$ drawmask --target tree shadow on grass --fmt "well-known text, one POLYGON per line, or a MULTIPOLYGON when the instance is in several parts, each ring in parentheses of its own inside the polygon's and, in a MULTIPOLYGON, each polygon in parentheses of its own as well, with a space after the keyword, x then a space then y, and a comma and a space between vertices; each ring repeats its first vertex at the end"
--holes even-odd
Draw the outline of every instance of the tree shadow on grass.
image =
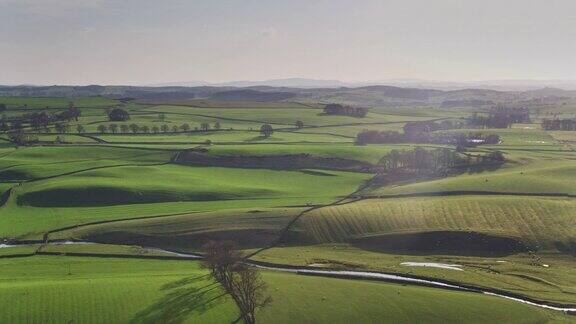
POLYGON ((156 323, 174 324, 181 323, 191 316, 202 314, 225 301, 224 295, 219 284, 211 280, 207 274, 202 276, 194 276, 168 283, 162 286, 160 290, 166 292, 166 295, 156 302, 136 314, 130 323, 134 324, 139 323, 149 324, 156 323))
POLYGON ((250 139, 247 139, 243 141, 245 142, 259 142, 269 140, 275 140, 270 136, 268 137, 264 136, 260 135, 262 136, 257 136, 250 139))

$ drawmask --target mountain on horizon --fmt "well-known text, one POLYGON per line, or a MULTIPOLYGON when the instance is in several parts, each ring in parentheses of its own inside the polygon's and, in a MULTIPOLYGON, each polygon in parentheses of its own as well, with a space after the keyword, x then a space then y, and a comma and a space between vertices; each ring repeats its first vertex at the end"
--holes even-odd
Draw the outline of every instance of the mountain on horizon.
POLYGON ((273 87, 298 88, 310 89, 311 88, 339 88, 343 87, 354 88, 379 85, 412 88, 442 90, 446 91, 455 90, 472 89, 470 88, 503 91, 530 91, 547 88, 554 88, 564 90, 576 90, 576 80, 523 80, 519 79, 497 80, 473 81, 445 81, 414 79, 385 79, 372 81, 352 82, 348 82, 337 80, 294 77, 290 78, 261 80, 244 80, 214 83, 203 81, 193 81, 173 82, 159 83, 146 86, 159 87, 175 86, 186 87, 211 86, 218 87, 237 87, 241 88, 250 87, 260 87, 264 86, 273 87))
POLYGON ((263 80, 258 81, 246 80, 212 83, 204 81, 195 81, 173 82, 162 83, 147 85, 156 87, 175 86, 194 87, 198 86, 237 87, 253 87, 264 86, 277 87, 300 88, 334 88, 350 86, 352 84, 336 80, 326 80, 302 78, 298 78, 273 79, 263 80))

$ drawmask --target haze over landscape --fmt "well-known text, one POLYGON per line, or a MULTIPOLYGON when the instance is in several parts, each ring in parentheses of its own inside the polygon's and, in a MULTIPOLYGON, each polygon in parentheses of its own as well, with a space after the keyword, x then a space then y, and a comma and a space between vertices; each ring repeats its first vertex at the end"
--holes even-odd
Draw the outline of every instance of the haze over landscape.
POLYGON ((166 324, 197 323, 525 323, 576 323, 576 2, 565 0, 432 0, 216 0, 0 0, 0 323, 95 323, 166 324))

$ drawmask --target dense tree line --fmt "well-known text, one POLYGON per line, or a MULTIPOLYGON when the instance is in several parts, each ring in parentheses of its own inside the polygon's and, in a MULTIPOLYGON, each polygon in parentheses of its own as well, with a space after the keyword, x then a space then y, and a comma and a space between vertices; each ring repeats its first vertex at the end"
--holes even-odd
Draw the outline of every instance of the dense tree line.
POLYGON ((324 107, 323 112, 327 115, 339 115, 357 117, 365 117, 367 114, 369 109, 367 108, 356 107, 346 106, 339 104, 328 104, 324 107))
POLYGON ((366 130, 357 134, 356 143, 361 145, 368 144, 388 144, 411 143, 434 144, 455 145, 465 147, 475 146, 481 144, 496 144, 500 143, 500 139, 499 135, 493 134, 471 133, 446 133, 418 132, 402 133, 395 131, 386 131, 366 130))
POLYGON ((485 155, 464 155, 450 149, 442 148, 428 150, 418 147, 412 150, 392 150, 379 160, 379 165, 387 172, 400 170, 420 174, 442 172, 457 167, 466 167, 490 163, 501 163, 505 161, 504 155, 500 151, 495 151, 485 155))
POLYGON ((572 131, 576 131, 576 119, 544 119, 541 124, 542 128, 546 130, 553 130, 572 131))
POLYGON ((497 106, 492 108, 487 116, 483 115, 479 115, 476 113, 467 119, 467 125, 478 128, 509 128, 514 123, 526 123, 530 122, 529 108, 516 108, 497 106))

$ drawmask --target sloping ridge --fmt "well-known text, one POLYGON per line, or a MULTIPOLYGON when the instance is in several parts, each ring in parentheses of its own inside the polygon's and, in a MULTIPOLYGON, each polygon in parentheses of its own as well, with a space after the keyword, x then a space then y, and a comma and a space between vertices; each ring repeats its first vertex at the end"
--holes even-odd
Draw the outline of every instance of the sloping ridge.
POLYGON ((213 155, 203 152, 192 150, 187 150, 176 154, 173 159, 174 163, 205 166, 231 167, 242 168, 254 168, 273 169, 292 170, 315 169, 323 169, 344 171, 365 172, 370 172, 374 167, 371 163, 348 159, 316 156, 304 153, 300 154, 270 155, 213 155))

